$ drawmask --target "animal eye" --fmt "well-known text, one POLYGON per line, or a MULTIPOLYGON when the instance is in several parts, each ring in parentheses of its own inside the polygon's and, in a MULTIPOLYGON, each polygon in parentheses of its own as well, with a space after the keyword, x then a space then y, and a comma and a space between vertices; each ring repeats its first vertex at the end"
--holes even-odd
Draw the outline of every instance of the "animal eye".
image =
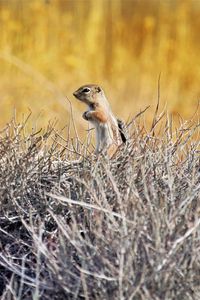
POLYGON ((90 89, 86 87, 87 88, 85 88, 81 91, 84 93, 89 93, 90 91, 90 89))

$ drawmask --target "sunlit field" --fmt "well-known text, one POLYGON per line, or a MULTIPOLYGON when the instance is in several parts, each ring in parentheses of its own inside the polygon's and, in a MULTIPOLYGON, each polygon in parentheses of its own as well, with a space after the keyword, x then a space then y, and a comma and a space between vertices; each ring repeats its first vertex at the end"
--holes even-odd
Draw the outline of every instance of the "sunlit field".
POLYGON ((86 122, 81 120, 81 115, 84 109, 72 96, 72 92, 81 85, 88 83, 97 83, 103 86, 116 114, 125 120, 129 119, 146 106, 152 105, 146 115, 147 123, 156 106, 158 78, 161 73, 160 88, 161 107, 165 107, 174 114, 179 113, 184 117, 190 117, 197 107, 200 91, 200 41, 199 37, 200 27, 200 1, 124 1, 118 0, 106 1, 78 1, 6 0, 0 0, 0 24, 1 28, 0 49, 0 124, 1 128, 10 119, 14 111, 20 119, 31 110, 33 123, 43 127, 52 119, 58 119, 57 127, 62 128, 68 123, 70 106, 67 98, 71 101, 75 120, 82 128, 87 128, 86 122))

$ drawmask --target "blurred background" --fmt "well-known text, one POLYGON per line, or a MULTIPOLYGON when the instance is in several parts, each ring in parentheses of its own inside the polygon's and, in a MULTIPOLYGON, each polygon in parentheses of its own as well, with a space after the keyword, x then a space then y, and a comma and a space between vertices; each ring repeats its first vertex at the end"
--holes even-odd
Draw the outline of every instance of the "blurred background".
POLYGON ((19 117, 31 110, 33 120, 43 127, 48 123, 49 119, 58 119, 58 127, 62 128, 68 122, 70 106, 67 97, 72 103, 75 121, 83 128, 87 128, 87 122, 81 120, 81 114, 85 109, 84 105, 77 102, 72 95, 73 91, 81 85, 88 83, 98 83, 104 88, 116 115, 125 120, 133 116, 148 105, 152 105, 147 114, 147 119, 151 118, 156 105, 157 95, 158 77, 161 72, 161 80, 160 87, 162 108, 167 103, 168 109, 174 114, 179 113, 186 118, 191 116, 197 106, 200 92, 200 1, 167 0, 41 0, 0 0, 0 124, 1 128, 12 116, 15 108, 19 117))

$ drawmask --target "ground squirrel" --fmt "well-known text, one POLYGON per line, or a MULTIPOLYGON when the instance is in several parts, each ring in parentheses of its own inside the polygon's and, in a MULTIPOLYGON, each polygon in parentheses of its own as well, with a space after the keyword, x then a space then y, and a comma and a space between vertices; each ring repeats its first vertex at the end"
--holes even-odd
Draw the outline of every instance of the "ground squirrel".
POLYGON ((97 154, 101 152, 108 152, 109 156, 113 155, 119 145, 126 141, 126 138, 123 132, 123 121, 116 119, 112 112, 109 104, 104 93, 103 89, 97 85, 91 84, 81 87, 72 94, 79 100, 83 102, 88 106, 88 110, 83 113, 83 118, 88 121, 92 123, 95 128, 96 136, 96 148, 95 153, 97 154))

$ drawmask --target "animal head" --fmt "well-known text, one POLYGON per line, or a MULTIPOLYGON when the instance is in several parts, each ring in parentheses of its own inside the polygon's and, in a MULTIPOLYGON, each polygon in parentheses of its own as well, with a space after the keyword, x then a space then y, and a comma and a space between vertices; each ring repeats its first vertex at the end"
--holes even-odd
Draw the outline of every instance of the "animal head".
POLYGON ((91 84, 87 84, 89 85, 85 85, 76 90, 73 94, 77 99, 83 102, 89 106, 93 106, 97 104, 98 105, 100 99, 105 97, 104 94, 103 89, 97 85, 91 84))

